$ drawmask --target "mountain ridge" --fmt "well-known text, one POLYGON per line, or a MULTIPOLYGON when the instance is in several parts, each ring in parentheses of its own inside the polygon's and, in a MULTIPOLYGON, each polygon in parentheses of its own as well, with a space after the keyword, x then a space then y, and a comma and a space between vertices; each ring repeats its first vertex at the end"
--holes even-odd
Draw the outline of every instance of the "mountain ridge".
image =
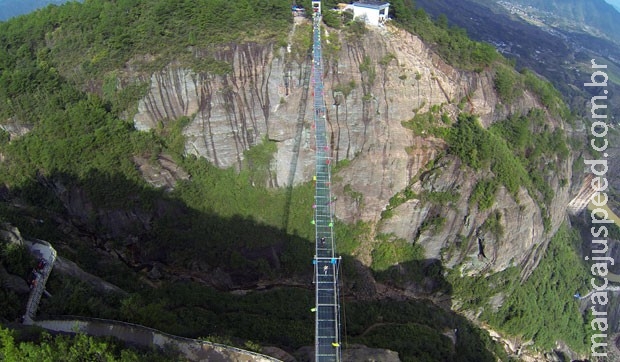
MULTIPOLYGON (((561 92, 575 114, 586 117, 588 100, 597 94, 589 93, 593 90, 582 85, 587 82, 590 60, 596 58, 599 62, 608 64, 607 70, 610 76, 610 103, 620 103, 620 47, 611 41, 583 33, 576 33, 551 27, 542 22, 526 22, 522 17, 511 14, 508 8, 490 0, 464 0, 456 2, 449 0, 419 0, 415 2, 435 18, 444 13, 450 24, 465 29, 472 38, 493 44, 502 54, 514 60, 518 68, 526 67, 532 69, 546 78, 561 92)), ((620 118, 620 111, 611 107, 608 111, 610 120, 614 121, 620 118)))
MULTIPOLYGON (((199 25, 222 23, 221 14, 209 12, 227 2, 206 2, 197 11, 195 2, 137 1, 127 10, 96 2, 50 9, 0 28, 12 30, 0 34, 9 45, 2 55, 10 75, 2 78, 2 100, 13 107, 3 110, 2 119, 14 125, 0 136, 3 172, 2 215, 34 235, 59 238, 67 245, 62 249, 134 293, 109 308, 104 302, 84 303, 85 313, 105 313, 187 333, 225 332, 283 345, 292 350, 311 343, 309 278, 312 242, 312 127, 299 116, 308 50, 307 24, 263 18, 275 10, 259 2, 248 8, 233 7, 219 44, 212 44, 214 29, 199 25), (191 176, 175 180, 167 191, 148 184, 138 166, 149 162, 155 172, 170 167, 160 161, 165 156, 191 176), (33 35, 32 48, 21 47, 24 34, 33 35), (145 280, 141 290, 131 286, 130 278, 145 280), (54 16, 75 17, 58 26, 54 16), (236 302, 245 306, 242 313, 229 310, 236 302), (184 301, 199 307, 188 314, 184 301), (198 289, 197 284, 221 289, 198 289), (262 303, 243 302, 264 298, 262 303)), ((582 179, 570 166, 578 152, 569 150, 563 129, 570 128, 568 113, 554 89, 530 72, 518 73, 488 45, 471 42, 461 32, 433 22, 419 11, 408 25, 427 40, 397 28, 369 29, 357 22, 336 24, 325 37, 326 85, 334 92, 328 96, 331 147, 335 152, 334 184, 338 240, 349 282, 344 293, 358 304, 348 332, 358 341, 445 360, 456 354, 485 352, 475 360, 493 361, 509 352, 501 350, 450 314, 433 329, 421 309, 438 305, 450 308, 455 297, 463 311, 485 309, 489 297, 506 292, 506 297, 492 303, 509 319, 512 289, 535 270, 565 216, 562 206, 582 179), (390 308, 379 308, 387 289, 422 298, 422 305, 387 303, 390 308), (422 346, 411 345, 416 339, 382 340, 387 327, 401 330, 403 335, 430 335, 422 346), (459 328, 459 337, 451 341, 442 333, 459 328), (484 286, 475 281, 494 276, 499 282, 484 286)), ((568 310, 571 323, 581 318, 563 283, 560 296, 536 301, 554 310, 568 310)), ((544 348, 553 348, 557 327, 545 331, 544 348)), ((54 287, 62 296, 78 293, 58 282, 54 287)), ((53 298, 46 311, 68 310, 53 298)), ((276 11, 290 16, 289 4, 281 0, 276 11)), ((531 323, 526 336, 538 336, 536 328, 547 328, 531 323)), ((567 336, 580 351, 579 337, 567 336)))
POLYGON ((620 12, 620 0, 605 0, 608 4, 612 5, 617 10, 620 12))
MULTIPOLYGON (((532 11, 534 14, 551 20, 542 20, 548 25, 559 28, 564 28, 587 32, 592 29, 597 29, 618 44, 620 44, 620 13, 614 7, 603 0, 592 0, 588 1, 572 0, 511 0, 509 1, 500 1, 500 3, 514 4, 518 4, 540 10, 541 12, 532 11)), ((530 12, 534 9, 528 8, 522 8, 520 9, 530 12)))

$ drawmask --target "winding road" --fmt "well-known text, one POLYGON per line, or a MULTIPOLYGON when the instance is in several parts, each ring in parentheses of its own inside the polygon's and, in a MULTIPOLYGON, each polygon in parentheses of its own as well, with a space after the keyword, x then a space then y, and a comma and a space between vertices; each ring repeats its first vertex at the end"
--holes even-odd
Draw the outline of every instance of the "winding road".
POLYGON ((581 300, 589 297, 593 294, 597 292, 610 291, 620 291, 620 286, 607 286, 609 287, 599 290, 593 290, 584 296, 579 296, 579 294, 574 295, 579 297, 577 298, 581 300))

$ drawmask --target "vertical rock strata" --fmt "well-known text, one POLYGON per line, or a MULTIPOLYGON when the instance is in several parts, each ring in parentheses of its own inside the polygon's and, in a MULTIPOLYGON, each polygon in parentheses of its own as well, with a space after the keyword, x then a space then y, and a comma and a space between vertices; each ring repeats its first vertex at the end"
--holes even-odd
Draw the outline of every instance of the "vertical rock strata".
MULTIPOLYGON (((326 56, 325 93, 332 147, 336 161, 351 160, 350 164, 337 174, 333 187, 339 197, 336 206, 337 217, 348 222, 360 220, 373 222, 377 232, 393 234, 410 242, 419 242, 425 247, 426 258, 441 259, 450 267, 463 261, 470 270, 500 270, 520 262, 530 270, 536 265, 549 238, 565 218, 565 208, 569 201, 569 186, 560 187, 560 178, 571 179, 571 158, 556 165, 556 171, 547 176, 556 193, 549 210, 551 229, 545 234, 541 209, 524 188, 519 192, 519 203, 501 187, 497 194, 495 206, 481 212, 467 201, 479 178, 494 176, 476 173, 461 166, 460 160, 444 156, 431 174, 420 178, 426 164, 445 151, 445 141, 431 137, 417 136, 401 124, 420 112, 426 112, 433 106, 438 106, 454 120, 459 110, 457 105, 465 99, 465 111, 478 115, 484 127, 513 113, 523 113, 533 107, 542 107, 533 95, 526 93, 510 106, 500 105, 493 84, 493 75, 491 71, 471 72, 458 70, 446 64, 414 35, 390 27, 382 30, 372 29, 361 38, 347 38, 345 33, 340 34, 340 47, 334 56, 326 56), (451 205, 436 205, 412 198, 394 209, 392 218, 380 220, 391 197, 412 184, 412 191, 455 191, 460 199, 451 205), (504 232, 502 238, 488 233, 480 235, 482 226, 491 213, 499 213, 504 232), (440 214, 445 220, 441 230, 418 231, 424 222, 440 214), (484 240, 486 258, 478 258, 478 237, 484 240), (463 239, 467 245, 457 248, 452 246, 463 239)), ((288 60, 286 50, 263 44, 249 43, 228 46, 207 56, 231 64, 232 71, 226 74, 198 73, 174 63, 143 80, 150 82, 150 91, 140 102, 134 121, 136 128, 146 130, 187 115, 191 121, 184 131, 186 138, 186 153, 203 157, 219 167, 241 167, 244 151, 266 139, 277 141, 278 149, 272 164, 270 185, 283 186, 310 180, 314 171, 311 90, 306 100, 302 99, 304 64, 288 60), (306 110, 303 122, 298 122, 300 106, 305 100, 306 110)), ((549 127, 561 127, 561 123, 549 118, 549 127)))

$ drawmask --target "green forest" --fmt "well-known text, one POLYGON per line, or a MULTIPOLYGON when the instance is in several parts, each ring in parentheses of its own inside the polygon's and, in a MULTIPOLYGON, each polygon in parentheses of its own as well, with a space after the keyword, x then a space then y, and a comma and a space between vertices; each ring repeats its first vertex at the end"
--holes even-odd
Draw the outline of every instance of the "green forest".
MULTIPOLYGON (((311 286, 287 286, 237 295, 190 280, 161 282, 154 286, 145 284, 139 272, 123 261, 101 258, 102 244, 124 245, 125 240, 102 240, 95 236, 106 231, 97 221, 99 211, 121 210, 127 213, 156 213, 147 231, 133 224, 126 233, 140 236, 140 253, 160 262, 186 271, 203 266, 234 272, 237 283, 250 286, 258 280, 271 281, 310 276, 314 234, 312 215, 313 184, 308 182, 287 190, 264 187, 267 169, 277 145, 268 139, 246 151, 242 169, 220 169, 201 158, 184 155, 183 118, 149 132, 137 132, 131 119, 149 86, 137 78, 121 84, 119 74, 129 67, 141 75, 161 70, 173 60, 204 73, 223 76, 231 72, 230 63, 210 57, 196 57, 198 49, 206 54, 232 43, 258 42, 282 48, 292 27, 289 2, 281 0, 177 0, 87 0, 82 3, 54 5, 19 18, 0 23, 0 123, 20 125, 30 130, 25 136, 11 140, 8 132, 0 130, 0 221, 16 226, 26 236, 51 241, 65 258, 127 291, 127 295, 101 294, 86 283, 53 273, 48 283, 55 297, 42 300, 41 313, 48 315, 82 315, 137 323, 181 336, 211 340, 261 351, 259 346, 274 345, 289 351, 313 344, 314 316, 309 312, 314 298, 311 286), (149 186, 135 166, 135 156, 155 161, 165 153, 192 176, 169 192, 149 186), (82 237, 70 237, 59 220, 71 217, 57 191, 61 187, 80 190, 94 207, 88 220, 80 220, 82 237)), ((470 308, 487 307, 484 298, 499 292, 511 293, 498 313, 485 312, 481 317, 492 326, 509 334, 535 339, 539 348, 551 348, 555 339, 563 339, 579 352, 585 349, 587 330, 564 328, 583 318, 568 295, 583 267, 573 259, 575 236, 566 227, 557 234, 534 277, 519 285, 513 269, 494 277, 505 281, 501 290, 488 287, 485 280, 463 277, 424 262, 421 247, 387 235, 378 235, 368 271, 353 256, 370 232, 369 224, 336 222, 337 240, 344 266, 346 342, 396 350, 402 361, 509 361, 504 349, 483 331, 459 314, 419 300, 355 300, 352 296, 364 287, 364 272, 384 281, 423 280, 429 275, 436 279, 434 290, 465 301, 470 308), (534 312, 542 306, 562 316, 552 328, 534 312), (454 345, 444 332, 456 329, 461 332, 454 345), (547 288, 545 293, 524 303, 536 288, 547 288), (391 266, 404 264, 410 273, 404 277, 391 266), (565 270, 553 271, 561 259, 565 270), (560 286, 539 285, 540 281, 560 286)), ((503 186, 514 196, 523 185, 541 206, 548 204, 554 192, 545 181, 545 161, 568 158, 570 150, 565 135, 544 125, 546 113, 566 119, 571 118, 557 91, 528 71, 518 73, 490 45, 471 41, 463 30, 449 26, 444 18, 433 19, 407 0, 392 2, 394 24, 421 37, 448 63, 473 73, 493 69, 494 85, 502 102, 509 105, 525 91, 533 92, 547 109, 511 116, 485 130, 473 115, 462 113, 454 122, 436 110, 402 123, 416 133, 426 129, 447 143, 447 153, 458 158, 473 172, 486 169, 499 176, 479 182, 470 201, 482 210, 492 207, 496 191, 503 186)), ((109 361, 172 360, 172 356, 128 349, 117 342, 78 335, 74 338, 0 329, 0 360, 78 360, 96 355, 109 361)), ((12 274, 26 275, 34 262, 26 250, 1 242, 0 265, 12 274)), ((6 325, 20 318, 24 297, 0 287, 0 323, 6 325)), ((453 203, 459 196, 457 192, 416 195, 406 190, 393 197, 382 219, 388 219, 391 210, 409 199, 421 197, 435 204, 453 203)), ((364 35, 363 24, 332 14, 325 19, 333 30, 338 28, 350 35, 364 35)), ((443 218, 437 217, 426 228, 443 228, 443 218)), ((337 2, 323 3, 329 9, 337 2)))

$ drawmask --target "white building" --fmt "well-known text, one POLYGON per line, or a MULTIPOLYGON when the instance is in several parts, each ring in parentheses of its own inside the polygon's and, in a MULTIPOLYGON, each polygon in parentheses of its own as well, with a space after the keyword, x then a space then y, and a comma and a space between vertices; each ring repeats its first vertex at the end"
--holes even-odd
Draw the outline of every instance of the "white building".
POLYGON ((389 7, 389 3, 384 1, 372 0, 361 0, 361 1, 353 3, 353 9, 354 19, 359 18, 364 19, 367 24, 375 26, 379 26, 383 25, 388 18, 389 7))

